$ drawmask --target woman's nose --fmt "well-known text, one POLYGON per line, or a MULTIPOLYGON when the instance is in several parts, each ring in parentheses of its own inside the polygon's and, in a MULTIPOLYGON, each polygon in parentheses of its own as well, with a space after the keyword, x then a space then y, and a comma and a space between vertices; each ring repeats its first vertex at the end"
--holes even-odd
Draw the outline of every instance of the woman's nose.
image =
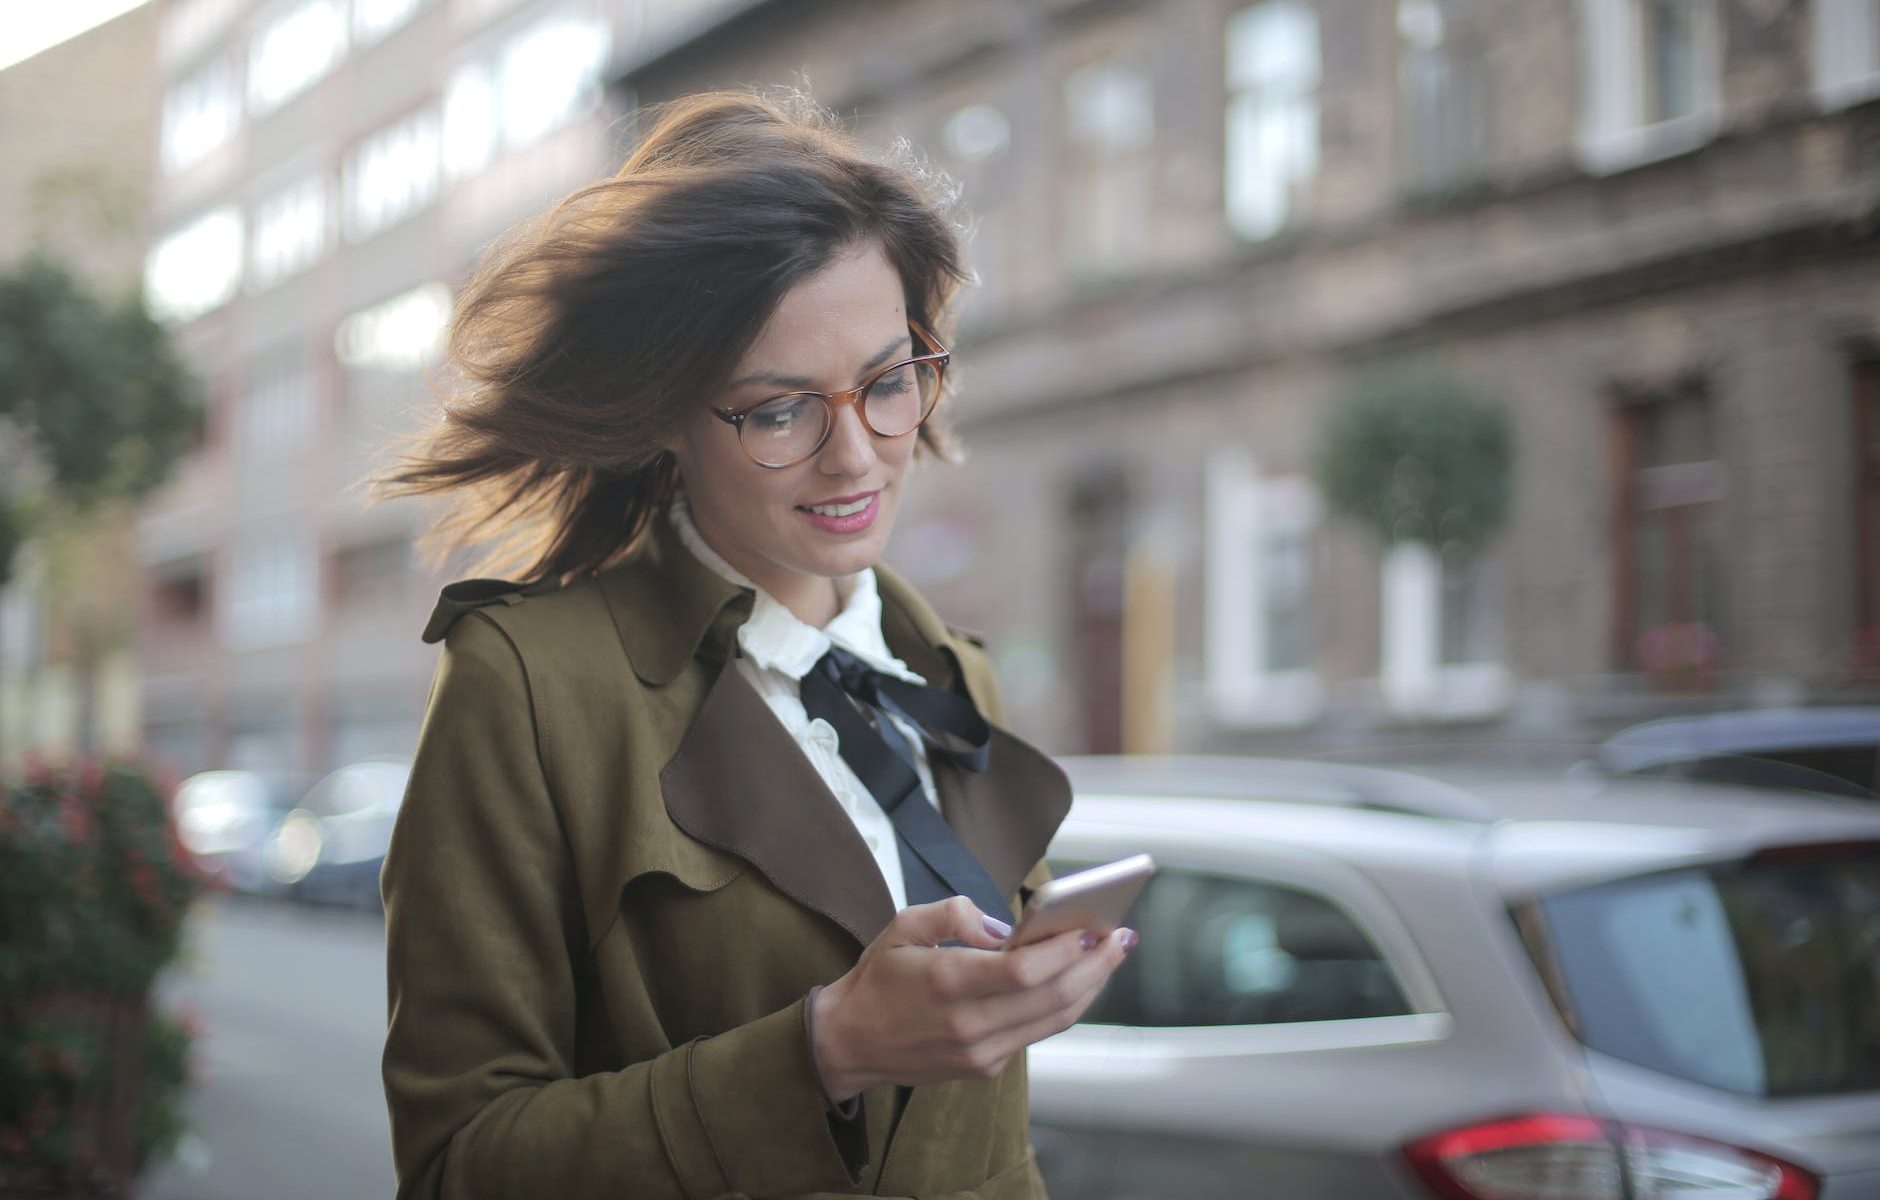
POLYGON ((867 475, 875 465, 874 435, 865 427, 857 405, 842 405, 837 410, 833 427, 818 457, 819 464, 825 473, 855 478, 867 475))

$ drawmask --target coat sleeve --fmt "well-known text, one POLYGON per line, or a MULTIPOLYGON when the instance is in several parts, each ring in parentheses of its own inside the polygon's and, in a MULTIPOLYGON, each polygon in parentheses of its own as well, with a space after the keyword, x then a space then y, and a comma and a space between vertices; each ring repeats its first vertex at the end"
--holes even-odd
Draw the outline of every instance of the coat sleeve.
POLYGON ((776 1012, 619 1069, 572 1077, 578 977, 589 953, 570 851, 541 767, 529 688, 522 660, 499 624, 475 612, 452 625, 433 683, 409 781, 383 866, 389 1020, 382 1066, 400 1200, 658 1199, 848 1191, 862 1175, 853 1137, 836 1144, 806 1039, 802 999, 776 1012))

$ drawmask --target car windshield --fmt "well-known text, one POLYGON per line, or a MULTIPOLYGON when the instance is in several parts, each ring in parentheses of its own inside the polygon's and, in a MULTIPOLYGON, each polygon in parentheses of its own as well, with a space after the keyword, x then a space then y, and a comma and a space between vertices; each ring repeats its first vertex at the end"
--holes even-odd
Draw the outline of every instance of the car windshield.
POLYGON ((1548 897, 1540 903, 1563 1002, 1581 1040, 1595 1050, 1688 1080, 1743 1094, 1774 1097, 1880 1090, 1880 846, 1761 857, 1742 863, 1675 871, 1594 886, 1548 897))

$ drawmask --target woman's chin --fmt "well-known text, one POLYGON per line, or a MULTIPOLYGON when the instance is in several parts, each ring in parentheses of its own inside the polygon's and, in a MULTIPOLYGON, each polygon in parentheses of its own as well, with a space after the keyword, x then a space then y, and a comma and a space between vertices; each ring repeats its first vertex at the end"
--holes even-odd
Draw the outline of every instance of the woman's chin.
POLYGON ((865 534, 854 536, 838 544, 836 538, 822 535, 825 544, 812 547, 805 564, 816 574, 832 578, 848 576, 874 565, 879 559, 885 547, 886 537, 872 529, 865 534))

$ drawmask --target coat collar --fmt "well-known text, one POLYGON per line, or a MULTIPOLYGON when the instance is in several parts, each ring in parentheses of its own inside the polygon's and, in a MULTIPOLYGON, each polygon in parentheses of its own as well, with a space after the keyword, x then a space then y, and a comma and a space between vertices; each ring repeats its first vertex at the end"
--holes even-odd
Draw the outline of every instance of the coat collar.
POLYGON ((655 510, 623 560, 599 573, 597 578, 618 636, 636 674, 646 683, 664 687, 698 654, 708 632, 718 625, 728 605, 736 615, 731 628, 748 616, 755 600, 755 590, 723 578, 686 549, 661 508, 655 510))
MULTIPOLYGON (((716 658, 728 652, 728 639, 751 612, 756 596, 754 589, 730 581, 699 560, 684 545, 662 511, 657 509, 625 558, 597 575, 618 636, 638 678, 654 686, 668 685, 702 649, 709 648, 716 658)), ((960 678, 956 636, 919 593, 898 573, 878 562, 874 569, 882 607, 883 635, 891 651, 916 673, 943 687, 949 677, 960 678)), ((968 677, 961 684, 983 713, 988 700, 968 677)))
MULTIPOLYGON (((748 861, 779 890, 852 934, 860 948, 870 943, 894 915, 893 903, 871 854, 831 791, 740 670, 720 669, 679 747, 660 773, 660 788, 668 815, 690 838, 748 861)), ((1022 907, 1021 882, 1040 859, 1071 804, 1068 780, 1052 759, 991 722, 987 769, 972 773, 943 758, 930 763, 942 812, 959 839, 974 854, 1014 911, 1022 907)))
MULTIPOLYGON (((659 774, 667 815, 693 839, 747 860, 783 892, 868 944, 893 915, 893 904, 866 847, 836 799, 739 671, 723 669, 739 625, 750 615, 756 591, 723 578, 687 550, 662 513, 657 512, 627 558, 597 576, 617 633, 635 672, 645 682, 668 692, 696 656, 715 660, 711 669, 680 689, 682 706, 697 705, 679 745, 659 774), (776 795, 776 804, 747 803, 756 794, 776 795)), ((997 724, 997 700, 983 655, 962 640, 899 573, 876 563, 884 638, 894 654, 933 685, 962 690, 988 719, 993 738, 986 771, 969 773, 943 761, 932 764, 942 811, 963 842, 974 852, 1009 902, 1018 900, 1020 881, 1041 858, 1071 804, 1069 780, 1049 757, 997 724)))

